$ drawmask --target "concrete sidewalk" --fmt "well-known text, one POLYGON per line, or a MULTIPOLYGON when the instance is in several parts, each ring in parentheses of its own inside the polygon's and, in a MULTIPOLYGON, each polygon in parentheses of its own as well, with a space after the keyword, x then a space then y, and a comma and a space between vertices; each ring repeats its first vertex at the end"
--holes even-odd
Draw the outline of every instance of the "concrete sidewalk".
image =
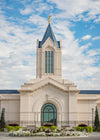
POLYGON ((94 132, 89 134, 88 137, 69 137, 71 136, 63 137, 50 137, 52 136, 48 137, 12 137, 8 136, 8 133, 6 132, 0 132, 0 140, 67 140, 65 139, 70 140, 100 140, 100 132, 94 132))
POLYGON ((91 132, 93 133, 89 133, 88 136, 91 137, 100 137, 100 132, 91 132))

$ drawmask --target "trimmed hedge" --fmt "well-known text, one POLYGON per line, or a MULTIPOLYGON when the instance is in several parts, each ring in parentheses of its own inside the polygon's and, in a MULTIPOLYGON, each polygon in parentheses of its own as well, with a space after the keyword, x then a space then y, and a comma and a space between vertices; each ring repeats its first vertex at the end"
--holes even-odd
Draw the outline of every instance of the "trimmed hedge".
POLYGON ((78 131, 84 131, 84 130, 89 133, 92 133, 93 132, 93 128, 90 126, 83 127, 77 126, 76 129, 78 131))
POLYGON ((45 131, 47 128, 52 130, 53 131, 57 129, 59 129, 55 126, 42 126, 39 128, 39 132, 41 130, 45 131))
POLYGON ((9 132, 13 130, 13 131, 17 131, 21 128, 23 127, 19 126, 6 126, 6 127, 8 131, 9 132))
POLYGON ((3 132, 4 130, 4 128, 0 128, 0 132, 3 132))

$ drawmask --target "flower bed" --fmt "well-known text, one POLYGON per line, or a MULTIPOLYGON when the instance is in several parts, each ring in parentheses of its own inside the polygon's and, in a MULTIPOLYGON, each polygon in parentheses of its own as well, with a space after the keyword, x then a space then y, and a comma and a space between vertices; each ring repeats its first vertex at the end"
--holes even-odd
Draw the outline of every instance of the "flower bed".
POLYGON ((9 136, 87 136, 87 133, 83 132, 75 131, 70 131, 62 130, 59 132, 54 131, 56 132, 48 132, 50 133, 42 132, 38 132, 34 133, 29 131, 15 131, 9 132, 9 136))

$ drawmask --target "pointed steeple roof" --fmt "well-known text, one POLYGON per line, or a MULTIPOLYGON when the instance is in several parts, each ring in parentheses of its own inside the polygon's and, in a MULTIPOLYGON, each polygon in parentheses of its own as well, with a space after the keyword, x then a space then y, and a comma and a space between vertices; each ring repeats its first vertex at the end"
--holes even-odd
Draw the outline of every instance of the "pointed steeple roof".
POLYGON ((49 37, 50 37, 57 47, 58 49, 59 47, 59 43, 56 39, 50 24, 48 24, 48 26, 42 40, 40 43, 40 48, 48 38, 49 37))

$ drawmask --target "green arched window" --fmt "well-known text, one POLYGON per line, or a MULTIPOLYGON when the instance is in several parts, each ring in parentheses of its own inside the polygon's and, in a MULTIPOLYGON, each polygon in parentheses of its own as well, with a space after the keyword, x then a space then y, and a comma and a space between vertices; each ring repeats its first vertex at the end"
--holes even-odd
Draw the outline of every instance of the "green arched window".
POLYGON ((54 123, 52 124, 56 126, 57 116, 57 111, 56 107, 52 104, 50 103, 46 103, 48 104, 44 104, 41 110, 41 125, 45 124, 43 123, 49 123, 47 122, 54 123))

